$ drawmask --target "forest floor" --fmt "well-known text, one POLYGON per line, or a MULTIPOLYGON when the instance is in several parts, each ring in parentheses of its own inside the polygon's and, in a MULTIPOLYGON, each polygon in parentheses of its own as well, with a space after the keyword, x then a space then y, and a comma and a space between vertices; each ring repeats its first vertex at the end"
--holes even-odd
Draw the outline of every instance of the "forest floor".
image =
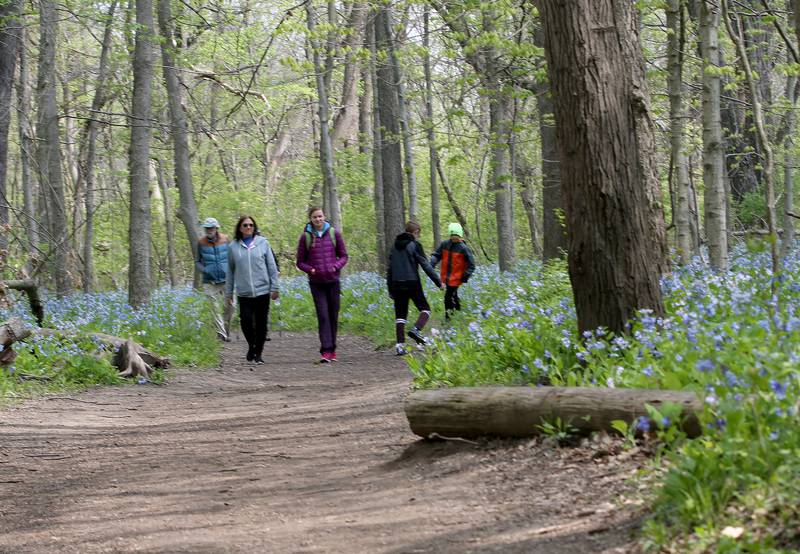
POLYGON ((225 346, 221 368, 200 371, 184 369, 170 370, 166 384, 96 388, 82 393, 45 396, 0 410, 0 553, 167 553, 374 552, 378 553, 477 552, 564 553, 633 552, 643 510, 624 498, 636 492, 630 478, 646 460, 634 451, 603 451, 595 443, 560 449, 546 440, 424 441, 410 433, 401 407, 412 377, 404 361, 358 337, 342 337, 338 363, 317 365, 316 335, 275 333, 265 350, 266 365, 256 367, 243 360, 244 342, 240 337, 225 346))

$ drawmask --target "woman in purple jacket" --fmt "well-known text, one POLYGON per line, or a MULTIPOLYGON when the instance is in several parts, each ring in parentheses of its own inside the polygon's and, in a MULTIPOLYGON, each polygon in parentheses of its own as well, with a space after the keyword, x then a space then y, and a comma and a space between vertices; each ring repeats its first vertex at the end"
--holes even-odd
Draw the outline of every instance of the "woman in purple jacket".
POLYGON ((299 239, 296 256, 296 266, 308 275, 310 288, 315 305, 320 343, 321 363, 336 362, 336 343, 340 302, 340 270, 346 265, 348 258, 345 245, 341 233, 326 220, 323 210, 317 206, 308 210, 309 221, 299 239))

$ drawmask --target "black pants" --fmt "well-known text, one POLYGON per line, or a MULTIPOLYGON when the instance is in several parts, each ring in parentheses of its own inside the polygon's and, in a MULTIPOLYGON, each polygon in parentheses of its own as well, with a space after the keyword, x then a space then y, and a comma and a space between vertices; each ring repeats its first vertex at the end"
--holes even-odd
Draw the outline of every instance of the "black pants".
POLYGON ((460 310, 461 308, 460 300, 458 296, 458 286, 453 286, 447 285, 445 294, 444 299, 444 303, 446 314, 454 310, 460 310))
POLYGON ((266 294, 258 297, 238 297, 239 311, 241 326, 244 335, 250 348, 259 358, 262 354, 267 332, 267 326, 270 304, 270 295, 266 294))
POLYGON ((396 319, 407 320, 409 301, 413 301, 414 304, 419 311, 430 311, 430 307, 420 283, 418 282, 414 285, 403 287, 393 287, 391 291, 394 301, 394 306, 396 319))

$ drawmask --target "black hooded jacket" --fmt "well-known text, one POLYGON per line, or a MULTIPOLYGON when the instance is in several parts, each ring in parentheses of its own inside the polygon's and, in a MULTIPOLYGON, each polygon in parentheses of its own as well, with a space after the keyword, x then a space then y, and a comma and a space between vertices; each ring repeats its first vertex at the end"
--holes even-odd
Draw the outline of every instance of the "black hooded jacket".
POLYGON ((437 287, 441 287, 441 280, 429 262, 420 243, 416 241, 412 234, 405 232, 397 236, 392 250, 390 254, 387 273, 387 284, 390 290, 397 288, 407 288, 420 283, 418 268, 420 265, 437 287))

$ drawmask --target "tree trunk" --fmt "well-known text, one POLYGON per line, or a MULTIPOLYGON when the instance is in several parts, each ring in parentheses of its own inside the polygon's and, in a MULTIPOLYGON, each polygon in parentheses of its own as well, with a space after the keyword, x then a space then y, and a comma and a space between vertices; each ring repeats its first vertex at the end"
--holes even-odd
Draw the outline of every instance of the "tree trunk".
POLYGON ((343 143, 346 147, 357 140, 359 117, 359 102, 358 87, 360 76, 360 65, 356 56, 364 31, 364 25, 367 13, 367 8, 361 0, 354 0, 348 24, 349 32, 344 42, 345 54, 341 102, 340 107, 334 119, 332 134, 332 145, 343 143))
POLYGON ((85 124, 79 150, 78 175, 79 188, 84 189, 84 210, 85 220, 83 254, 83 291, 88 293, 93 291, 95 279, 93 257, 94 234, 95 186, 95 164, 97 136, 99 128, 98 114, 107 101, 105 89, 108 72, 108 61, 112 44, 113 19, 117 4, 116 0, 112 0, 108 8, 102 45, 95 91, 90 112, 85 124))
MULTIPOLYGON (((487 47, 486 58, 486 73, 484 79, 489 90, 491 151, 491 190, 495 213, 498 249, 498 263, 501 271, 509 271, 513 269, 515 258, 515 237, 513 215, 513 184, 509 168, 510 117, 511 95, 500 79, 500 70, 498 57, 494 47, 487 47)), ((484 28, 490 33, 494 32, 494 22, 496 15, 493 10, 488 10, 484 15, 484 28)))
POLYGON ((175 288, 179 284, 176 272, 177 264, 177 259, 174 246, 175 240, 174 226, 172 219, 173 215, 171 201, 168 184, 164 172, 163 161, 159 158, 156 163, 156 171, 157 181, 162 195, 166 233, 167 249, 167 264, 170 287, 175 288))
MULTIPOLYGON (((539 117, 539 126, 541 146, 542 200, 543 211, 542 222, 543 260, 549 260, 563 257, 567 250, 567 237, 563 214, 564 209, 561 182, 561 168, 558 153, 553 111, 553 102, 549 82, 537 79, 535 83, 535 90, 537 109, 539 117)), ((541 48, 544 44, 543 26, 537 25, 534 31, 534 44, 541 48)))
POLYGON ((727 214, 725 188, 723 180, 725 168, 720 113, 720 89, 718 28, 720 15, 719 6, 716 0, 702 0, 700 8, 700 37, 703 68, 703 94, 702 98, 703 112, 703 160, 704 202, 706 237, 712 267, 724 270, 728 265, 727 226, 726 222, 727 214))
POLYGON ((151 247, 152 221, 149 185, 150 175, 151 107, 153 72, 153 46, 155 35, 151 0, 136 0, 136 25, 133 70, 134 81, 130 121, 131 129, 129 160, 130 197, 129 246, 129 283, 128 292, 129 304, 134 307, 140 307, 149 301, 152 286, 151 263, 151 247))
POLYGON ((323 207, 326 214, 336 228, 341 228, 341 217, 338 204, 337 180, 334 168, 334 155, 329 127, 329 110, 328 89, 326 85, 326 73, 321 60, 319 41, 316 36, 316 16, 312 2, 308 1, 306 5, 307 21, 311 51, 315 72, 315 77, 318 100, 318 115, 320 126, 320 133, 319 152, 321 171, 323 178, 323 207))
POLYGON ((773 180, 774 162, 773 152, 766 129, 766 125, 761 101, 762 93, 751 66, 746 49, 742 23, 739 17, 735 13, 730 17, 727 6, 727 0, 721 0, 722 12, 728 34, 736 46, 750 92, 751 98, 751 107, 757 133, 759 146, 764 158, 764 167, 763 171, 765 200, 767 213, 767 221, 772 260, 772 267, 773 275, 772 286, 774 291, 777 275, 779 271, 778 240, 776 228, 776 218, 775 197, 773 180))
POLYGON ((66 296, 72 288, 68 270, 67 231, 67 223, 64 192, 55 76, 55 58, 58 29, 58 17, 55 3, 51 0, 40 0, 40 51, 37 92, 38 102, 37 141, 37 159, 41 186, 47 199, 48 235, 53 263, 52 271, 56 287, 56 294, 60 297, 66 296))
POLYGON ((9 196, 6 183, 7 175, 8 143, 13 85, 17 53, 20 43, 22 27, 20 18, 21 0, 6 0, 0 3, 0 251, 6 251, 8 247, 9 204, 9 196))
POLYGON ((702 431, 698 418, 703 408, 701 400, 692 392, 639 389, 543 387, 457 387, 451 388, 414 391, 407 397, 404 408, 412 432, 424 438, 497 436, 506 437, 529 437, 542 434, 542 424, 560 421, 576 433, 587 434, 598 431, 612 432, 614 420, 621 420, 633 427, 642 417, 648 417, 646 404, 658 408, 669 403, 681 406, 682 416, 676 423, 691 437, 698 437, 702 431))
POLYGON ((17 85, 18 119, 18 128, 20 148, 21 186, 23 194, 23 208, 21 222, 27 234, 26 245, 29 256, 29 260, 26 266, 28 270, 32 269, 32 262, 38 251, 38 231, 39 227, 38 214, 35 205, 37 191, 33 173, 31 168, 35 153, 35 134, 30 118, 32 102, 29 67, 25 42, 25 29, 24 24, 20 30, 19 65, 19 79, 17 85))
MULTIPOLYGON (((179 208, 177 214, 182 223, 187 236, 190 259, 194 259, 194 249, 201 232, 198 225, 199 219, 191 171, 191 164, 189 144, 189 129, 182 102, 182 97, 175 59, 173 53, 177 47, 172 26, 169 0, 158 0, 157 8, 159 29, 161 36, 161 55, 163 76, 167 92, 171 127, 171 136, 173 144, 173 159, 175 180, 179 193, 179 208)), ((167 212, 167 218, 171 217, 171 212, 167 212)))
POLYGON ((376 103, 379 111, 381 136, 380 148, 383 191, 384 235, 384 253, 390 252, 396 236, 405 228, 405 205, 404 200, 400 141, 401 137, 398 125, 399 115, 398 101, 391 66, 388 62, 390 49, 390 39, 387 35, 389 6, 381 5, 376 16, 375 26, 376 48, 379 54, 376 64, 376 103))
POLYGON ((432 77, 431 73, 429 24, 430 14, 430 6, 426 3, 424 7, 423 22, 424 28, 423 32, 424 66, 425 88, 426 131, 429 153, 429 176, 431 192, 431 221, 434 240, 434 249, 442 242, 440 224, 440 208, 439 189, 436 178, 438 155, 435 138, 432 77))
POLYGON ((374 198, 376 233, 377 246, 376 250, 378 262, 377 266, 380 272, 385 271, 388 255, 386 235, 386 224, 384 214, 384 196, 382 158, 382 133, 380 123, 380 101, 378 97, 377 72, 376 58, 377 54, 375 41, 376 35, 375 26, 376 16, 371 16, 367 22, 366 34, 370 51, 369 72, 369 79, 371 83, 372 102, 371 123, 373 142, 371 156, 374 185, 374 198))
POLYGON ((410 120, 407 107, 404 83, 402 74, 397 57, 394 39, 392 32, 392 22, 391 11, 387 9, 383 21, 386 27, 385 31, 387 39, 388 62, 391 67, 391 73, 395 92, 397 96, 397 107, 403 143, 403 168, 406 178, 408 201, 408 215, 410 220, 418 220, 417 186, 414 165, 410 120))
POLYGON ((641 309, 650 309, 657 317, 664 313, 659 277, 667 270, 665 235, 660 190, 655 161, 655 144, 645 80, 643 59, 638 39, 637 18, 631 3, 620 0, 582 0, 568 3, 542 3, 541 11, 545 34, 545 47, 554 101, 557 135, 562 166, 562 182, 568 227, 569 269, 580 332, 604 327, 615 333, 626 332, 630 319, 641 309), (598 78, 597 75, 615 75, 614 79, 598 78))
POLYGON ((676 231, 676 243, 680 262, 686 265, 696 253, 697 247, 692 238, 689 204, 690 183, 687 158, 683 148, 683 139, 684 117, 683 100, 684 88, 682 80, 682 55, 684 43, 683 36, 683 10, 681 0, 669 0, 667 8, 668 48, 668 84, 670 107, 670 157, 672 165, 671 175, 672 179, 670 190, 676 192, 673 198, 674 214, 673 219, 676 231))
POLYGON ((783 257, 787 255, 792 251, 795 238, 794 221, 790 213, 794 211, 793 177, 794 173, 794 134, 796 130, 796 117, 795 112, 797 101, 797 95, 795 89, 797 76, 788 76, 787 81, 787 97, 789 101, 789 107, 785 122, 787 131, 784 141, 784 204, 783 231, 781 244, 783 257))

